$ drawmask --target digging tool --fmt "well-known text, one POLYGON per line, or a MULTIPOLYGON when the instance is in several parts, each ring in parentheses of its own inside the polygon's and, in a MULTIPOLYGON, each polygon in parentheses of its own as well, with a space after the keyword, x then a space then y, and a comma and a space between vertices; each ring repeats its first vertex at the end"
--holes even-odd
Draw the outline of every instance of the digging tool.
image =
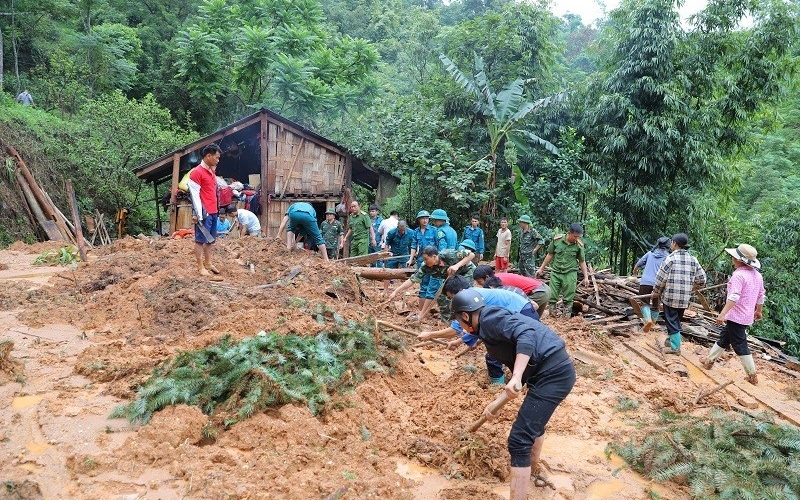
MULTIPOLYGON (((509 400, 508 396, 504 390, 489 406, 489 413, 496 415, 500 408, 506 404, 509 400)), ((474 432, 486 422, 487 418, 483 413, 480 418, 471 424, 467 431, 474 432)), ((522 386, 520 382, 514 387, 518 391, 522 391, 522 386)))
POLYGON ((695 293, 700 301, 704 309, 708 311, 712 311, 712 310, 707 300, 703 294, 698 290, 695 290, 695 293))
MULTIPOLYGON (((419 333, 381 320, 376 320, 376 325, 382 326, 402 332, 412 336, 419 339, 419 333)), ((434 343, 438 344, 447 345, 447 342, 440 339, 430 339, 426 341, 422 341, 423 345, 428 345, 428 343, 434 343)), ((414 347, 418 347, 420 345, 415 343, 414 347)))

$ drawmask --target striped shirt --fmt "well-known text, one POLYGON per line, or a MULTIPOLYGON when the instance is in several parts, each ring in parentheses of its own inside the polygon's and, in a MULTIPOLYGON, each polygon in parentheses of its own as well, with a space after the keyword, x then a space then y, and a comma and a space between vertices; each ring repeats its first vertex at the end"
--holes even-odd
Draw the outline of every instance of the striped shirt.
POLYGON ((695 286, 700 286, 706 283, 706 275, 696 258, 683 249, 679 249, 667 256, 656 274, 653 292, 661 294, 661 302, 667 306, 679 309, 687 308, 695 286))
POLYGON ((765 292, 762 275, 755 269, 749 266, 741 266, 735 269, 727 285, 727 299, 736 303, 733 308, 728 311, 725 319, 743 325, 752 325, 754 321, 754 313, 757 304, 764 304, 765 292))

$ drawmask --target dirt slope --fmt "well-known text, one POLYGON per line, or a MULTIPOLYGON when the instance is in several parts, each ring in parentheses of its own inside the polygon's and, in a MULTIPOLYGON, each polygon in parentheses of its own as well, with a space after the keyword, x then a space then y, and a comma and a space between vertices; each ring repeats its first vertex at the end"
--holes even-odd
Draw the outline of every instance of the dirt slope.
MULTIPOLYGON (((73 269, 31 267, 32 260, 49 245, 15 245, 0 254, 0 340, 12 339, 11 360, 0 367, 0 478, 21 498, 139 498, 416 499, 507 498, 508 460, 505 441, 518 401, 505 407, 500 418, 470 435, 465 430, 498 391, 487 386, 482 351, 459 357, 437 347, 409 348, 391 372, 373 375, 352 394, 332 402, 330 410, 317 419, 303 405, 289 405, 254 416, 209 439, 201 432, 210 419, 195 408, 176 406, 158 413, 146 427, 106 418, 115 406, 133 399, 137 387, 158 363, 179 351, 210 345, 226 334, 241 339, 262 330, 315 335, 322 327, 307 311, 318 303, 328 305, 347 319, 363 320, 376 317, 404 325, 404 317, 377 306, 382 297, 374 283, 359 283, 347 267, 303 254, 289 254, 278 243, 255 239, 220 241, 216 253, 225 267, 221 282, 195 278, 191 241, 128 239, 94 252, 90 264, 73 269), (260 289, 258 285, 277 282, 299 264, 303 271, 290 283, 260 289)), ((580 375, 574 390, 550 421, 543 457, 555 488, 535 488, 530 499, 646 499, 653 492, 670 499, 690 498, 683 486, 653 483, 628 470, 618 458, 605 456, 605 444, 638 434, 641 423, 654 420, 661 409, 684 413, 708 411, 709 407, 757 403, 757 394, 780 399, 791 412, 800 405, 785 393, 798 390, 797 381, 759 361, 762 382, 755 392, 745 386, 738 361, 731 355, 715 368, 713 376, 738 380, 729 390, 715 394, 697 408, 693 403, 698 391, 714 383, 690 361, 705 348, 686 345, 686 358, 675 358, 690 371, 687 378, 657 370, 629 348, 576 318, 569 321, 547 321, 565 338, 580 375)), ((652 334, 625 341, 645 353, 657 336, 652 334)))

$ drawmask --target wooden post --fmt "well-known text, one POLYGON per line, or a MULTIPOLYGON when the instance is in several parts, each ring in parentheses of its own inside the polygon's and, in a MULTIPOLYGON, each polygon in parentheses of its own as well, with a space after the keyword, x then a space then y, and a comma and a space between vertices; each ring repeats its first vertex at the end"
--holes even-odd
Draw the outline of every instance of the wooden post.
POLYGON ((259 187, 261 191, 261 201, 262 213, 260 217, 260 222, 266 236, 270 238, 270 215, 269 200, 273 191, 274 187, 269 187, 268 181, 269 167, 268 163, 269 153, 267 144, 268 130, 267 114, 262 110, 260 121, 260 127, 259 142, 261 163, 260 168, 261 183, 259 187), (265 186, 270 188, 265 190, 265 186))
POLYGON ((65 182, 68 199, 71 206, 73 222, 76 229, 76 239, 82 262, 88 262, 86 244, 83 235, 77 201, 71 180, 67 179, 65 182))
POLYGON ((156 222, 155 226, 158 236, 162 236, 162 230, 160 210, 160 205, 158 196, 158 192, 157 185, 156 181, 153 181, 154 195, 155 202, 156 208, 156 222))
POLYGON ((180 154, 176 152, 173 156, 173 162, 170 203, 171 210, 170 219, 170 231, 173 232, 177 229, 177 194, 180 171, 180 154))

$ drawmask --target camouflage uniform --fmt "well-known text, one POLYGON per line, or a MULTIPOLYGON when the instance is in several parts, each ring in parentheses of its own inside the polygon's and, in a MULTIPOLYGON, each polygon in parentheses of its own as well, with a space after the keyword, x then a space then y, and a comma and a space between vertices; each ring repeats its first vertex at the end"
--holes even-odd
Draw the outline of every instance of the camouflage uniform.
POLYGON ((344 233, 342 225, 340 221, 334 219, 331 223, 325 220, 321 223, 321 232, 325 241, 326 249, 329 259, 335 259, 338 257, 339 245, 339 239, 344 233))
POLYGON ((518 268, 521 275, 529 277, 536 277, 536 268, 535 257, 533 252, 537 245, 540 246, 544 244, 544 240, 540 234, 532 228, 527 231, 521 231, 520 238, 518 268))
MULTIPOLYGON (((439 259, 444 263, 430 267, 423 264, 409 279, 415 283, 421 283, 425 275, 429 275, 442 281, 448 277, 448 268, 457 263, 467 256, 470 252, 467 250, 461 250, 447 249, 439 252, 439 259)), ((443 293, 439 293, 437 301, 441 317, 445 321, 450 320, 450 299, 443 293)), ((476 267, 472 261, 470 261, 459 269, 458 274, 465 277, 471 284, 473 280, 472 276, 476 267)))

